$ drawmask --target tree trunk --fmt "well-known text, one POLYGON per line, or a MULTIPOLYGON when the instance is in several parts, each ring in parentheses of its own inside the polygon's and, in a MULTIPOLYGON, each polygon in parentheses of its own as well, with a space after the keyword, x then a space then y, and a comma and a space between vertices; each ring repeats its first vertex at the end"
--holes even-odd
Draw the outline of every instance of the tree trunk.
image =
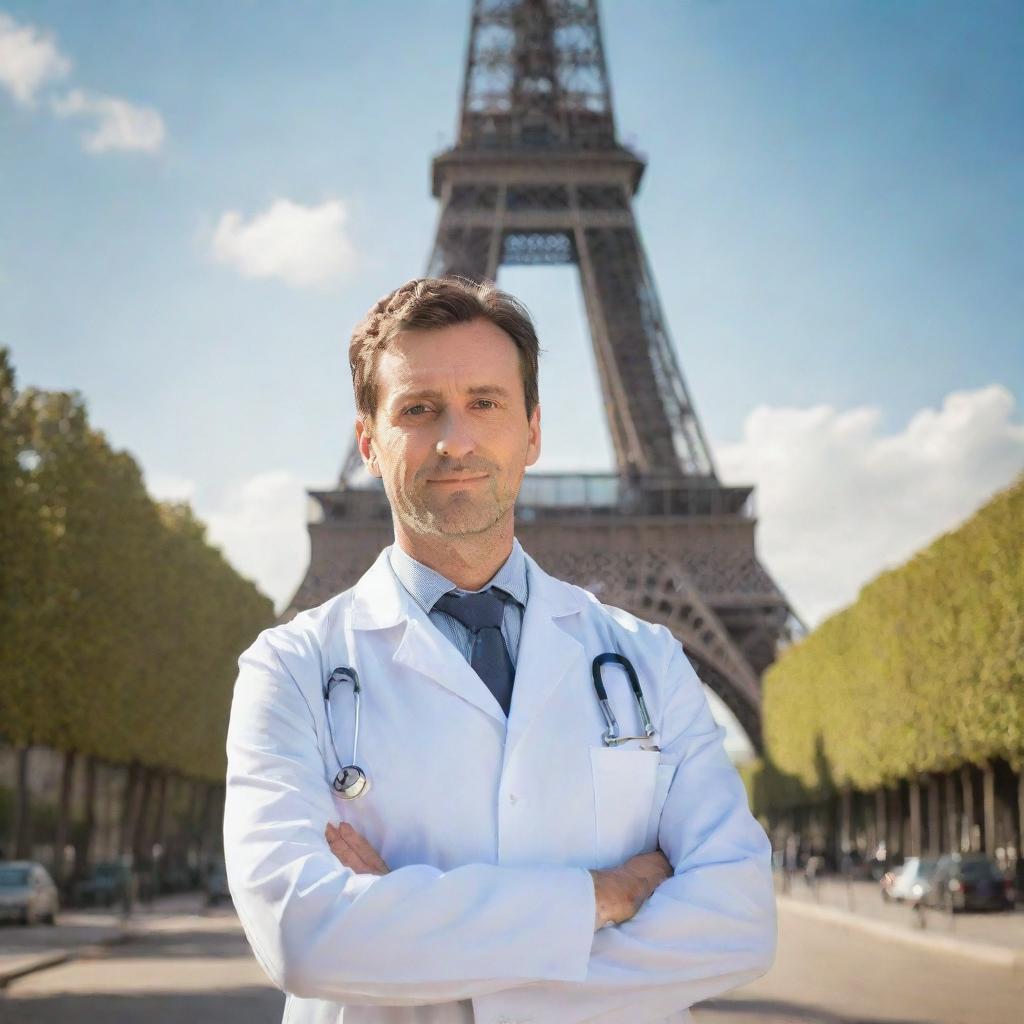
POLYGON ((12 836, 13 859, 29 859, 31 855, 31 810, 28 783, 29 761, 29 746, 23 746, 16 749, 16 781, 12 836))
POLYGON ((881 844, 885 844, 886 854, 889 850, 886 821, 886 790, 881 786, 875 790, 874 798, 875 820, 875 849, 881 844))
POLYGON ((894 855, 905 855, 903 820, 902 791, 898 780, 892 792, 887 849, 894 855))
POLYGON ((166 805, 168 789, 168 773, 162 770, 157 772, 156 795, 156 803, 151 840, 153 844, 159 844, 164 854, 166 854, 168 844, 166 840, 166 805))
POLYGON ((962 827, 960 848, 962 852, 976 852, 974 848, 974 805, 973 782, 970 764, 961 765, 960 771, 963 800, 962 827))
POLYGON ((61 781, 54 836, 53 877, 59 889, 65 881, 65 868, 66 862, 65 851, 71 818, 71 802, 76 756, 75 751, 65 751, 63 760, 61 781))
POLYGON ((74 873, 76 878, 83 877, 88 871, 91 859, 92 842, 95 824, 96 782, 96 760, 91 754, 85 757, 85 785, 83 815, 83 827, 76 835, 74 873))
POLYGON ((841 791, 840 798, 840 854, 848 853, 852 848, 852 794, 849 786, 844 786, 841 791))
POLYGON ((134 821, 131 842, 131 847, 135 861, 149 862, 151 852, 147 845, 148 831, 147 824, 152 815, 152 796, 154 776, 154 770, 149 767, 143 767, 141 774, 142 780, 139 804, 134 821))
POLYGON ((1024 873, 1020 868, 1024 862, 1024 763, 1018 771, 1017 786, 1017 805, 1018 817, 1017 822, 1018 826, 1016 840, 1018 864, 1017 869, 1017 878, 1020 879, 1024 873))
POLYGON ((198 784, 193 778, 182 778, 182 785, 187 787, 188 800, 184 815, 182 835, 182 857, 190 873, 192 873, 195 863, 196 830, 195 825, 199 812, 200 792, 198 784))
POLYGON ((1015 838, 1018 856, 1024 858, 1024 765, 1023 763, 1017 774, 1017 834, 1015 838))
POLYGON ((178 773, 168 771, 166 775, 165 804, 165 821, 166 841, 160 838, 165 847, 165 860, 168 865, 178 863, 181 840, 181 819, 179 806, 181 789, 180 785, 181 779, 178 773))
POLYGON ((197 858, 201 877, 205 877, 206 835, 206 824, 209 818, 213 791, 212 783, 201 782, 202 791, 200 803, 199 815, 196 824, 196 836, 197 858))
POLYGON ((960 851, 960 839, 958 827, 958 819, 956 793, 956 784, 952 771, 945 773, 946 816, 947 836, 946 844, 947 852, 951 853, 960 851))
POLYGON ((920 857, 922 848, 922 842, 920 784, 916 776, 909 781, 909 802, 910 822, 909 855, 920 857))
POLYGON ((996 824, 995 779, 992 763, 987 760, 982 764, 983 778, 983 832, 984 852, 990 856, 994 856, 996 847, 996 824))
POLYGON ((204 802, 204 811, 201 826, 201 837, 200 858, 204 871, 221 845, 223 810, 224 787, 213 783, 206 783, 206 792, 204 802))
POLYGON ((928 792, 928 854, 932 857, 938 857, 942 851, 942 825, 940 807, 939 778, 933 774, 929 774, 927 778, 928 792))
POLYGON ((133 761, 128 767, 126 783, 124 789, 118 835, 118 855, 128 852, 134 833, 141 779, 141 767, 138 762, 133 761))

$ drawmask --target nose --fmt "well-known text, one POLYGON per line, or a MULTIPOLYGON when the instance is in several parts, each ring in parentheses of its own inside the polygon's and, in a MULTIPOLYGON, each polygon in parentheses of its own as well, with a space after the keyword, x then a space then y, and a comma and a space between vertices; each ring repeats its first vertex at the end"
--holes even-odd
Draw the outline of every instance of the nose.
POLYGON ((437 453, 453 461, 458 462, 475 451, 475 439, 473 435, 472 426, 467 416, 448 410, 439 421, 440 431, 436 446, 437 453))

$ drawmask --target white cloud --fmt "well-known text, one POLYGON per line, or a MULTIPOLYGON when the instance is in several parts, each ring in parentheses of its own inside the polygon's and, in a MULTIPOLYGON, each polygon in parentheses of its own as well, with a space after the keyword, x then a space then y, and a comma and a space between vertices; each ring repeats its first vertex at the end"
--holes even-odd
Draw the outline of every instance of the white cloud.
POLYGON ((60 53, 52 36, 30 25, 20 25, 7 14, 0 12, 0 84, 6 88, 18 102, 28 105, 33 102, 37 91, 48 82, 66 76, 72 67, 70 60, 60 53))
POLYGON ((208 541, 222 550, 227 559, 240 574, 251 580, 272 599, 278 612, 282 611, 302 580, 309 560, 309 546, 307 530, 307 497, 305 485, 286 470, 264 472, 229 486, 216 501, 208 502, 197 496, 198 489, 195 480, 169 473, 146 473, 147 490, 156 500, 189 501, 197 516, 206 524, 208 541))
POLYGON ((286 470, 264 472, 228 489, 218 507, 203 515, 211 542, 218 546, 241 574, 255 581, 262 591, 271 597, 277 610, 281 611, 293 595, 304 575, 309 562, 309 542, 306 524, 307 520, 308 500, 304 483, 286 470))
POLYGON ((354 249, 346 231, 348 210, 341 200, 329 200, 317 206, 304 206, 287 199, 278 199, 270 207, 247 222, 238 211, 228 211, 222 215, 212 236, 211 251, 216 261, 233 267, 246 278, 278 278, 295 287, 319 286, 342 277, 354 267, 354 249))
POLYGON ((856 599, 859 588, 884 569, 899 564, 942 533, 955 527, 1024 468, 1024 424, 1014 422, 1015 400, 1004 386, 992 385, 979 390, 950 392, 939 409, 918 410, 902 432, 886 435, 879 430, 881 414, 877 408, 864 407, 842 412, 825 405, 805 409, 757 407, 746 418, 741 441, 715 445, 718 466, 725 481, 757 484, 758 548, 763 560, 810 627, 856 599))
POLYGON ((98 154, 113 151, 137 151, 156 154, 161 148, 166 136, 164 121, 159 112, 153 108, 134 104, 121 98, 75 89, 52 101, 54 114, 61 117, 84 117, 94 120, 94 127, 82 138, 85 151, 98 154))

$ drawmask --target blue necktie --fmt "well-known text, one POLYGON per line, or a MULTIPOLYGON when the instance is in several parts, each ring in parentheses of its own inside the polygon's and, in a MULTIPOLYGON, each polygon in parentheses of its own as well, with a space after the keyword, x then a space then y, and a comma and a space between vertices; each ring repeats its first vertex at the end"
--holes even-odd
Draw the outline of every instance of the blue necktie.
POLYGON ((504 592, 492 587, 484 591, 459 595, 453 592, 441 596, 433 605, 433 609, 442 611, 452 616, 470 631, 473 639, 470 658, 470 664, 492 692, 507 717, 509 713, 514 675, 514 668, 501 631, 504 608, 504 592))

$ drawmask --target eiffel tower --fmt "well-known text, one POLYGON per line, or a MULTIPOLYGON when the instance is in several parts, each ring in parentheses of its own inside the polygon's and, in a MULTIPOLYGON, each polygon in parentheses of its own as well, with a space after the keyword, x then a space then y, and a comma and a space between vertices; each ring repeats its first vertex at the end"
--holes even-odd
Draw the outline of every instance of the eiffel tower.
MULTIPOLYGON (((723 486, 675 355, 631 206, 646 163, 617 139, 596 0, 473 0, 456 145, 433 159, 432 190, 441 208, 428 276, 452 273, 475 279, 496 279, 500 265, 577 265, 616 463, 617 473, 526 474, 516 507, 516 536, 547 571, 593 591, 601 600, 667 626, 678 637, 701 679, 726 703, 760 753, 760 677, 780 647, 803 628, 756 556, 752 486, 723 486)), ((311 492, 311 563, 284 619, 354 584, 382 547, 393 541, 390 509, 379 480, 368 476, 354 443, 335 490, 311 492)))

